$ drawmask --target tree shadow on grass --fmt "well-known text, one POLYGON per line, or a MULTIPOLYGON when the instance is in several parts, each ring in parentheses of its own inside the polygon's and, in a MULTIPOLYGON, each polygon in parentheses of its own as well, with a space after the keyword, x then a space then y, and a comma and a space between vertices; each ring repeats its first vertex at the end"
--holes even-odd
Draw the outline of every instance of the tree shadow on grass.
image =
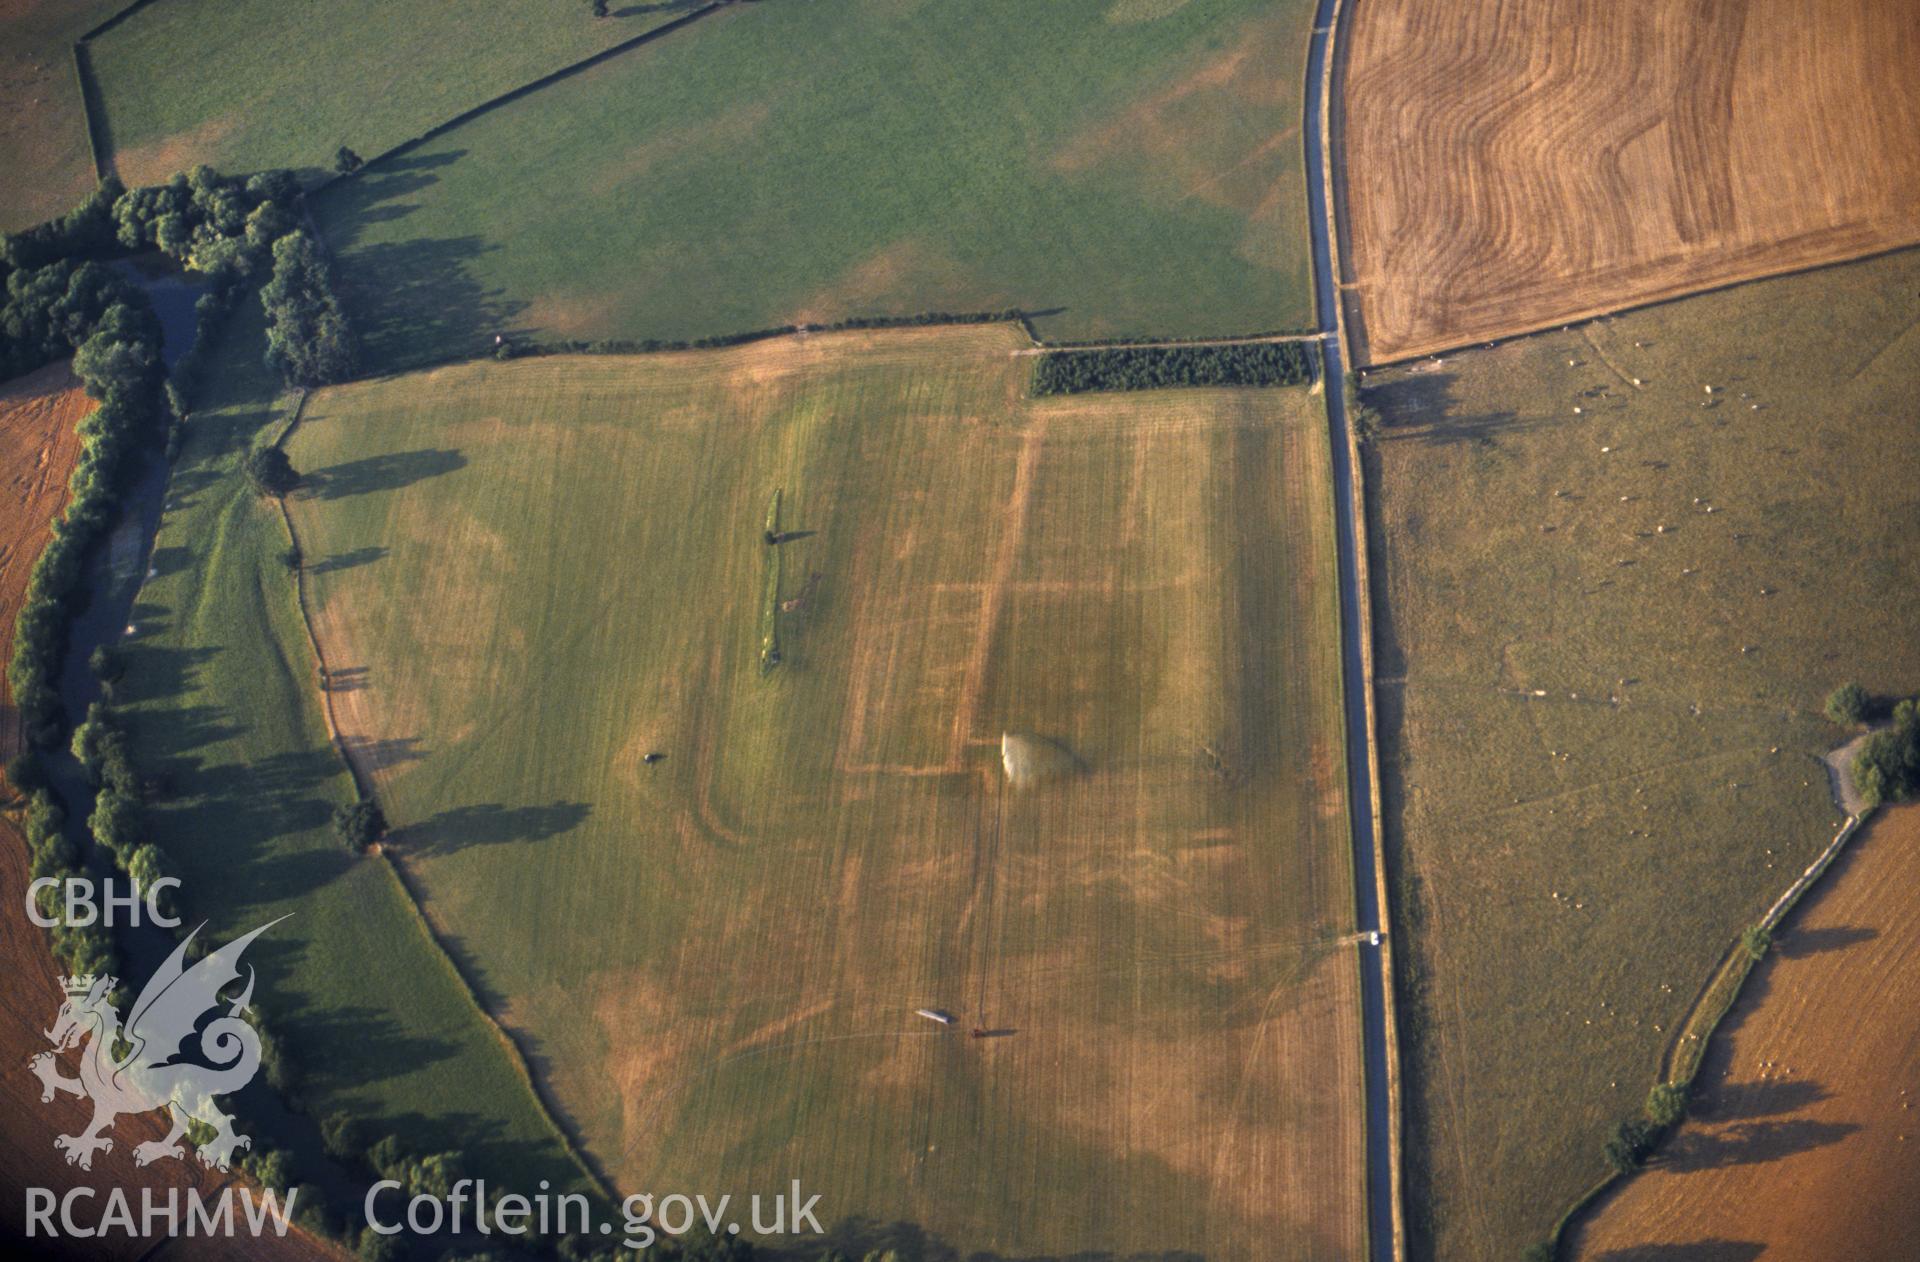
POLYGON ((322 692, 343 693, 361 690, 368 685, 368 668, 364 666, 333 667, 323 673, 320 685, 322 692))
MULTIPOLYGON (((300 496, 330 501, 368 493, 401 489, 427 479, 456 471, 469 463, 459 451, 447 449, 421 449, 413 451, 385 454, 348 462, 304 474, 300 496)), ((385 548, 362 549, 384 555, 385 548)))
POLYGON ((440 812, 430 818, 396 831, 391 840, 416 855, 445 855, 476 845, 545 841, 581 825, 592 811, 586 803, 558 801, 544 806, 508 807, 497 803, 460 807, 440 812))
MULTIPOLYGON (((348 757, 356 767, 369 772, 379 771, 398 765, 423 759, 427 752, 418 737, 382 738, 376 739, 363 736, 347 736, 343 741, 348 757)), ((343 687, 339 671, 329 681, 330 691, 353 691, 364 686, 364 675, 346 675, 343 687)))
POLYGON ((357 330, 367 365, 386 372, 480 353, 492 346, 495 335, 512 328, 526 304, 484 287, 471 273, 472 262, 499 246, 479 235, 366 242, 367 228, 404 219, 420 208, 415 196, 439 180, 435 170, 461 160, 466 150, 404 155, 380 162, 377 169, 331 185, 318 196, 314 211, 337 255, 341 294, 357 330))
POLYGON ((1503 434, 1531 431, 1553 423, 1545 418, 1523 419, 1509 410, 1476 416, 1464 415, 1452 388, 1457 377, 1451 373, 1429 371, 1397 375, 1394 379, 1364 388, 1361 399, 1380 413, 1382 442, 1420 441, 1434 446, 1463 441, 1486 443, 1503 434))
POLYGON ((191 555, 188 549, 180 546, 168 546, 154 548, 148 561, 154 577, 165 577, 186 569, 191 561, 191 555))
MULTIPOLYGON (((238 873, 245 872, 244 903, 259 906, 309 893, 344 874, 352 859, 343 849, 310 846, 287 849, 275 844, 283 837, 327 828, 334 804, 325 787, 342 773, 329 747, 288 752, 250 761, 208 761, 181 743, 225 738, 243 730, 216 706, 168 711, 162 721, 144 723, 136 715, 135 742, 143 754, 142 767, 165 778, 173 795, 151 811, 156 837, 192 881, 211 880, 228 885, 238 873)), ((237 888, 220 904, 237 913, 241 896, 237 888)))
MULTIPOLYGON (((177 648, 151 643, 143 644, 137 639, 122 648, 130 672, 137 669, 140 694, 143 698, 161 699, 179 696, 189 691, 196 676, 220 651, 216 648, 177 648)), ((141 612, 137 606, 132 620, 141 626, 141 612)), ((200 744, 213 735, 209 733, 200 738, 200 744)))
POLYGON ((309 575, 324 575, 373 563, 383 559, 390 553, 386 546, 370 546, 335 554, 312 564, 307 567, 309 575))
POLYGON ((1716 1238, 1684 1243, 1642 1245, 1609 1251, 1596 1257, 1595 1262, 1749 1262, 1761 1256, 1766 1246, 1760 1242, 1737 1241, 1716 1238))
POLYGON ((618 19, 667 13, 684 12, 703 7, 712 0, 665 0, 665 2, 629 5, 611 12, 610 16, 618 19))
POLYGON ((366 226, 406 217, 417 209, 417 205, 403 200, 439 182, 436 170, 456 163, 468 153, 464 148, 434 152, 416 152, 387 158, 352 179, 335 182, 313 197, 316 216, 322 221, 327 240, 335 251, 351 250, 359 245, 366 226))

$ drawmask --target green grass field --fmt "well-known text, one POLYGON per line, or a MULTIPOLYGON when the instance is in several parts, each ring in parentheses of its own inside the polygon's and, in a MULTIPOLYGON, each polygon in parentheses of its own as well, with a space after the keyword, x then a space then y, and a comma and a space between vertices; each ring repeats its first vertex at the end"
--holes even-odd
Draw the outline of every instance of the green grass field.
POLYGON ((0 177, 0 231, 16 231, 68 211, 94 187, 94 172, 80 91, 70 49, 75 37, 119 9, 122 0, 66 0, 62 3, 10 3, 0 6, 0 177))
POLYGON ((1210 0, 1152 4, 1131 0, 983 0, 963 5, 770 0, 733 8, 473 121, 318 198, 316 209, 379 367, 411 366, 488 346, 501 331, 547 338, 689 338, 863 314, 1027 307, 1049 337, 1225 334, 1309 325, 1312 313, 1299 123, 1311 3, 1210 0))
POLYGON ((543 1176, 564 1187, 582 1180, 496 1034, 472 1003, 384 861, 350 855, 328 828, 329 812, 354 794, 347 772, 327 740, 315 685, 315 668, 282 555, 288 540, 279 512, 251 492, 235 466, 248 446, 276 435, 287 419, 271 378, 259 367, 262 338, 257 307, 248 303, 207 376, 218 383, 195 415, 191 439, 175 471, 149 578, 134 610, 138 634, 126 641, 127 677, 120 686, 142 770, 169 778, 168 796, 150 807, 152 832, 181 880, 187 914, 207 918, 222 938, 292 912, 248 951, 260 972, 258 1000, 303 1075, 301 1094, 317 1113, 344 1112, 360 1119, 369 1138, 395 1132, 420 1151, 460 1147, 479 1175, 528 1188, 543 1176))
POLYGON ((324 5, 277 3, 273 0, 169 0, 150 5, 92 43, 92 50, 115 167, 129 185, 158 182, 201 161, 237 173, 274 167, 331 172, 336 150, 344 144, 368 158, 502 93, 684 14, 680 3, 614 5, 615 16, 596 21, 583 0, 519 0, 505 4, 463 4, 448 0, 336 0, 324 5))
POLYGON ((1826 691, 1850 677, 1883 695, 1917 688, 1920 487, 1911 476, 1920 254, 1909 254, 1748 286, 1509 344, 1369 375, 1367 394, 1387 418, 1371 471, 1381 563, 1380 699, 1391 854, 1400 873, 1399 940, 1423 979, 1401 1017, 1415 1038, 1409 1065, 1409 1196, 1430 1257, 1517 1257, 1604 1168, 1602 1145, 1615 1120, 1639 1109, 1667 1039, 1726 944, 1789 885, 1839 821, 1818 756, 1844 736, 1819 716, 1826 691))
POLYGON ((394 847, 489 1000, 525 1038, 570 1120, 622 1188, 769 1192, 797 1176, 857 1245, 925 1238, 963 1251, 1199 1253, 1213 1259, 1354 1256, 1363 1246, 1359 1013, 1340 721, 1340 682, 1325 418, 1307 390, 1216 390, 1030 400, 1016 329, 981 327, 781 339, 719 353, 482 362, 332 388, 314 396, 287 447, 308 481, 291 501, 339 723, 397 827, 394 847), (1016 791, 1001 774, 1002 734, 1056 741, 1077 771, 1016 791), (761 670, 768 503, 780 491, 778 668, 761 670), (913 1015, 923 1005, 955 1012, 954 1030, 913 1015))

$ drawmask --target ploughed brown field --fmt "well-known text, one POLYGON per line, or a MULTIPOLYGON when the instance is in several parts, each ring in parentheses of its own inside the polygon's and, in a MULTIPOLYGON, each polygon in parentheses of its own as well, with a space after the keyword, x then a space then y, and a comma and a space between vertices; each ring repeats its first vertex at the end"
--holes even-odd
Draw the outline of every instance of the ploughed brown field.
POLYGON ((1920 923, 1913 914, 1913 891, 1920 882, 1920 805, 1906 805, 1871 822, 1789 921, 1770 958, 1760 965, 1704 1064, 1693 1117, 1664 1145, 1654 1164, 1602 1204, 1578 1236, 1576 1256, 1587 1259, 1691 1258, 1727 1262, 1909 1257, 1920 1238, 1920 923))
MULTIPOLYGON (((51 525, 66 503, 69 476, 80 452, 77 424, 96 405, 62 361, 0 385, 0 646, 11 653, 13 627, 35 560, 50 537, 51 525)), ((4 679, 0 679, 0 761, 20 751, 22 738, 19 720, 4 679)))
POLYGON ((1349 6, 1342 107, 1347 306, 1358 364, 1378 363, 1505 336, 1724 284, 1859 256, 1920 240, 1920 6, 1900 0, 1566 0, 1553 4, 1432 4, 1422 0, 1354 0, 1349 6))

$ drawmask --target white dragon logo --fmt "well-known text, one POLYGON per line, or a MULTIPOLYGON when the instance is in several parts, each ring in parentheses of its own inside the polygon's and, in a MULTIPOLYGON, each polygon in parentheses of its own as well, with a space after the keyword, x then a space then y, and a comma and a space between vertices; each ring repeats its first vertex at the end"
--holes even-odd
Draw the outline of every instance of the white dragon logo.
POLYGON ((187 948, 204 923, 187 936, 148 981, 132 1008, 124 1031, 109 997, 117 978, 87 976, 63 979, 68 996, 48 1037, 56 1050, 32 1056, 28 1066, 43 1084, 43 1104, 62 1091, 94 1101, 93 1120, 78 1134, 54 1139, 69 1163, 90 1170, 93 1154, 111 1150, 113 1142, 105 1133, 118 1116, 167 1109, 172 1121, 166 1138, 137 1145, 133 1155, 140 1166, 166 1157, 185 1158, 181 1139, 192 1120, 214 1129, 213 1138, 199 1145, 198 1155, 206 1166, 225 1172, 237 1150, 251 1147, 250 1137, 233 1133, 232 1119, 217 1108, 212 1097, 236 1092, 252 1078, 260 1063, 259 1035, 239 1014, 247 1010, 255 979, 248 965, 246 986, 225 1012, 198 1028, 202 1018, 221 1004, 220 992, 240 977, 239 958, 249 943, 278 919, 208 954, 189 969, 186 964, 187 948), (54 1055, 72 1048, 91 1035, 91 1042, 80 1054, 78 1078, 62 1077, 54 1055), (179 1060, 191 1041, 209 1065, 179 1060))

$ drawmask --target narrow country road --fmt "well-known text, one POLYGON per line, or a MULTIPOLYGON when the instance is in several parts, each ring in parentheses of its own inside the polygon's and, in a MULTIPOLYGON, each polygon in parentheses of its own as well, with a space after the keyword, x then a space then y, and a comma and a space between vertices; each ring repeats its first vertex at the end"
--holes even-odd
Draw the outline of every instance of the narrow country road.
MULTIPOLYGON (((1304 129, 1317 318, 1325 362, 1324 392, 1330 424, 1341 617, 1348 788, 1356 897, 1356 928, 1362 935, 1386 930, 1378 889, 1373 829, 1365 638, 1357 558, 1365 543, 1354 510, 1354 475, 1344 394, 1344 372, 1331 244, 1334 229, 1328 195, 1325 111, 1338 0, 1319 0, 1309 52, 1304 129)), ((1384 954, 1376 938, 1360 946, 1366 1116, 1366 1165, 1369 1253, 1374 1262, 1396 1262, 1393 1115, 1389 1085, 1390 1059, 1384 954)))

